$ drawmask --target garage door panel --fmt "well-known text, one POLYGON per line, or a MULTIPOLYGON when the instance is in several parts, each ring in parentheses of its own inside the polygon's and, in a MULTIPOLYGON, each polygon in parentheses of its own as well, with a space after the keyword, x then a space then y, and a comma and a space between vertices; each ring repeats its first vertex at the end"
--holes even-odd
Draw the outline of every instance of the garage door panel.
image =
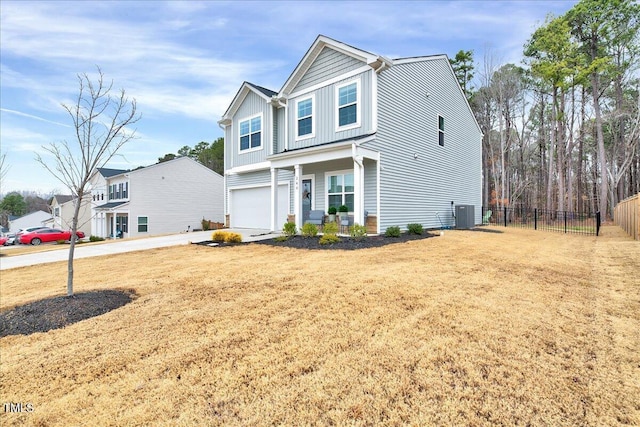
MULTIPOLYGON (((271 208, 270 210, 271 198, 270 187, 266 187, 260 187, 237 189, 231 191, 230 218, 231 227, 244 228, 271 229, 271 208)), ((278 192, 278 203, 277 224, 280 229, 287 219, 287 215, 289 208, 289 198, 288 185, 279 185, 278 192)))

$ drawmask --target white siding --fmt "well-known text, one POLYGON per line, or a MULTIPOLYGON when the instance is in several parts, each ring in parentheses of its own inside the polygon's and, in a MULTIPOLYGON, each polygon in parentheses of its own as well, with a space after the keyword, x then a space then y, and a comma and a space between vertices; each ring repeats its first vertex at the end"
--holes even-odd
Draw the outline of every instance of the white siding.
POLYGON ((272 142, 273 133, 272 126, 272 107, 261 97, 253 92, 249 92, 236 112, 234 116, 229 137, 225 142, 225 148, 229 153, 231 163, 231 167, 241 166, 261 162, 266 160, 266 156, 270 154, 270 145, 272 142), (258 150, 253 150, 245 152, 240 152, 239 147, 239 123, 244 120, 258 114, 262 114, 262 148, 258 150))
POLYGON ((409 223, 418 222, 429 228, 438 228, 440 224, 436 216, 437 211, 446 220, 451 221, 451 200, 456 204, 470 204, 476 206, 476 223, 481 221, 481 134, 445 58, 395 65, 379 75, 379 123, 377 139, 366 146, 381 150, 381 231, 385 230, 388 226, 397 225, 403 228, 409 223), (443 147, 438 145, 438 115, 445 117, 445 142, 443 147))
POLYGON ((372 116, 372 81, 373 69, 350 77, 289 100, 288 123, 289 149, 296 149, 309 147, 343 139, 355 137, 371 133, 373 129, 372 116), (336 132, 336 87, 352 81, 360 81, 360 103, 358 107, 360 111, 360 126, 348 130, 336 132), (307 98, 314 93, 315 99, 313 118, 315 122, 315 137, 296 141, 296 132, 297 120, 296 101, 307 98))
POLYGON ((356 69, 365 63, 335 50, 329 47, 324 47, 321 52, 300 80, 292 92, 299 91, 323 81, 340 75, 356 69))
POLYGON ((201 228, 201 219, 223 222, 223 180, 221 176, 190 158, 184 157, 130 172, 129 199, 129 237, 179 232, 191 229, 201 228), (148 217, 148 233, 138 233, 137 219, 140 215, 148 217))

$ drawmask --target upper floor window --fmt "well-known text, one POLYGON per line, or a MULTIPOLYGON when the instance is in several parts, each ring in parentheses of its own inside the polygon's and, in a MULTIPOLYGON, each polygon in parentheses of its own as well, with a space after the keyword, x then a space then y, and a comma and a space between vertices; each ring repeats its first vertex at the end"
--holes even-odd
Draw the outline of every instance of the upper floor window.
POLYGON ((297 101, 297 116, 296 139, 300 139, 309 138, 314 136, 315 124, 313 120, 313 112, 314 96, 297 101))
POLYGON ((128 199, 128 182, 125 182, 124 185, 123 189, 122 198, 126 199, 127 197, 128 199))
POLYGON ((440 146, 444 146, 444 119, 443 117, 439 115, 438 118, 438 141, 440 146))
POLYGON ((337 110, 336 118, 337 122, 337 130, 341 130, 360 126, 360 81, 358 80, 341 86, 336 86, 336 94, 337 102, 336 106, 337 110))
POLYGON ((261 120, 263 116, 259 115, 239 122, 240 151, 258 149, 262 146, 261 141, 261 120))

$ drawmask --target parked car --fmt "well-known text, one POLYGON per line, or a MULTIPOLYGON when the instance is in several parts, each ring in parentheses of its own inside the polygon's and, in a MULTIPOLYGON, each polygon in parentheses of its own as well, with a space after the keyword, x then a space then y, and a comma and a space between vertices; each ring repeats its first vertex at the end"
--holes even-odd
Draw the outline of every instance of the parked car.
POLYGON ((19 243, 21 243, 20 237, 24 234, 29 233, 36 230, 48 228, 49 227, 43 226, 33 226, 35 227, 20 228, 17 233, 16 231, 15 237, 14 244, 19 243))
POLYGON ((2 246, 6 245, 6 243, 8 239, 6 236, 0 236, 0 245, 2 246))
MULTIPOLYGON (((47 228, 43 228, 27 233, 22 234, 20 237, 20 243, 25 244, 38 245, 45 242, 69 241, 71 237, 71 232, 57 229, 47 228)), ((76 234, 79 239, 85 238, 85 234, 81 231, 77 231, 76 234)))
POLYGON ((17 243, 16 234, 14 233, 9 233, 4 236, 7 238, 7 241, 3 244, 7 246, 9 245, 13 245, 17 243))

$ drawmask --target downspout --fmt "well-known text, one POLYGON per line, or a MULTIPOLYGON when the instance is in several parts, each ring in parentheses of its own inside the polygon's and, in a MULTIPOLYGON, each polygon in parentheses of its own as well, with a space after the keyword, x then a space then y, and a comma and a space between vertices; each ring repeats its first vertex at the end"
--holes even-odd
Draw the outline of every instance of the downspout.
MULTIPOLYGON (((223 216, 222 220, 225 226, 229 226, 226 220, 228 212, 228 197, 227 176, 226 169, 227 171, 226 158, 226 154, 223 158, 223 166, 224 170, 223 175, 223 187, 224 191, 223 204, 223 216)), ((225 146, 227 142, 226 137, 226 129, 227 125, 223 125, 218 122, 219 127, 223 130, 223 133, 225 137, 225 146)))

